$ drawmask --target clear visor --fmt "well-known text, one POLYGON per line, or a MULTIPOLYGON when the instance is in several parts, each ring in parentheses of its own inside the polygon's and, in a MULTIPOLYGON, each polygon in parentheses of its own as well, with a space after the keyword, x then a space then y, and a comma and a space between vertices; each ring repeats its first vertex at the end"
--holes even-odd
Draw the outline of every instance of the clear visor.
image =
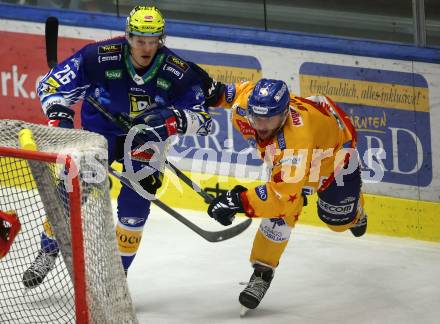
POLYGON ((267 139, 272 136, 273 136, 276 131, 281 128, 285 121, 286 113, 282 113, 274 116, 268 117, 259 116, 248 112, 247 117, 249 121, 252 126, 257 132, 257 133, 261 139, 267 139))
POLYGON ((131 47, 136 48, 147 48, 145 47, 151 48, 158 47, 159 43, 160 44, 161 40, 159 36, 140 36, 134 35, 130 37, 129 36, 128 40, 131 47))

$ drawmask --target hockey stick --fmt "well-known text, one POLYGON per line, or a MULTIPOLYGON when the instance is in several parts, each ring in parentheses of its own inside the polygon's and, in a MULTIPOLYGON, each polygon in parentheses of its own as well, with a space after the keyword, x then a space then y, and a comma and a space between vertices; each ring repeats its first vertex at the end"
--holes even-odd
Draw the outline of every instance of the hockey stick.
POLYGON ((46 60, 49 68, 53 68, 58 62, 57 57, 57 49, 58 29, 59 23, 56 17, 50 16, 52 17, 48 17, 45 23, 45 31, 46 53, 46 60))
MULTIPOLYGON (((125 132, 129 132, 133 125, 121 116, 116 116, 107 111, 103 106, 92 97, 87 97, 86 101, 90 104, 115 125, 125 132)), ((210 203, 214 198, 195 183, 187 176, 175 166, 166 159, 164 164, 186 184, 199 194, 203 199, 204 197, 205 202, 210 203)), ((136 144, 143 145, 144 143, 140 141, 135 137, 136 144)))
MULTIPOLYGON (((173 217, 185 225, 206 240, 210 242, 220 242, 234 237, 240 234, 249 227, 252 221, 250 218, 246 221, 242 222, 235 226, 221 231, 207 231, 199 227, 195 224, 190 221, 179 213, 161 201, 157 199, 151 201, 153 203, 173 217)), ((130 180, 120 173, 113 169, 109 167, 109 172, 127 186, 131 189, 135 191, 135 189, 130 182, 130 180)))
MULTIPOLYGON (((171 208, 159 200, 152 200, 152 202, 178 220, 207 240, 211 242, 216 242, 226 240, 239 234, 252 224, 252 219, 249 218, 235 226, 219 232, 211 232, 201 229, 171 208)), ((122 117, 118 118, 109 112, 92 97, 87 97, 86 100, 109 120, 124 131, 127 132, 131 129, 131 124, 122 117)), ((178 172, 177 176, 184 181, 187 185, 191 187, 209 203, 213 200, 213 197, 207 193, 198 186, 188 177, 176 167, 166 160, 165 161, 166 165, 174 172, 178 172)), ((134 191, 136 191, 127 178, 110 167, 109 172, 134 191)), ((144 143, 138 142, 137 144, 141 145, 144 143)))
MULTIPOLYGON (((252 221, 250 218, 243 222, 235 226, 222 231, 214 232, 205 231, 194 224, 159 200, 152 201, 165 211, 210 242, 219 242, 233 237, 239 234, 249 227, 252 221)), ((58 26, 58 21, 56 17, 49 17, 46 22, 45 28, 46 46, 46 53, 47 63, 50 68, 53 68, 57 63, 57 48, 58 26)), ((132 125, 123 118, 117 118, 110 113, 103 107, 92 97, 87 97, 86 100, 94 107, 116 125, 127 132, 131 129, 132 125)), ((213 197, 203 190, 188 177, 170 162, 166 161, 166 165, 183 181, 205 199, 205 202, 210 203, 213 199, 213 197)), ((110 167, 109 168, 109 172, 119 179, 126 185, 134 190, 129 180, 110 167)))

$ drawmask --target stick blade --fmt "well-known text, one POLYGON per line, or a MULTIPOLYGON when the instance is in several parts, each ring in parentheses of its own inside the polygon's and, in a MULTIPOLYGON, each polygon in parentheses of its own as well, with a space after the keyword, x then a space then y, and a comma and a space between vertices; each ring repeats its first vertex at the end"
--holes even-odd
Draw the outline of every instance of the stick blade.
POLYGON ((250 309, 244 306, 241 306, 240 313, 240 317, 242 318, 246 316, 250 309))
POLYGON ((252 222, 252 218, 249 218, 244 221, 234 226, 228 228, 224 230, 215 232, 211 232, 204 238, 207 240, 211 242, 219 242, 224 241, 237 236, 243 232, 250 226, 252 222))
POLYGON ((58 29, 59 23, 56 17, 51 16, 47 18, 45 25, 45 30, 46 52, 46 57, 49 68, 53 68, 58 62, 57 55, 57 49, 58 29))

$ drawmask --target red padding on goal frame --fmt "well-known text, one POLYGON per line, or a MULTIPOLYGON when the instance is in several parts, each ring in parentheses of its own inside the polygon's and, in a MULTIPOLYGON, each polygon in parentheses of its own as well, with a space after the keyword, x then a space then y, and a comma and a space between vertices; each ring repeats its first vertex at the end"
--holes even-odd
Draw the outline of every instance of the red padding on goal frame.
POLYGON ((67 170, 74 171, 75 176, 71 179, 72 183, 72 190, 69 194, 70 222, 72 242, 72 248, 74 283, 76 322, 81 323, 88 324, 89 321, 86 292, 85 267, 82 224, 81 217, 81 201, 77 168, 70 155, 33 151, 16 148, 4 147, 0 147, 0 156, 17 158, 54 163, 65 161, 65 166, 67 170))

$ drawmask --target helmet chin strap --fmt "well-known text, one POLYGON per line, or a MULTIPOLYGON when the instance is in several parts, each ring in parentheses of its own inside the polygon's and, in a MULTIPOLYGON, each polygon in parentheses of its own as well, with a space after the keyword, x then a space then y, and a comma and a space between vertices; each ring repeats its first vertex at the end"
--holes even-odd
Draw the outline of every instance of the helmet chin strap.
POLYGON ((278 133, 279 130, 282 129, 282 128, 284 125, 287 119, 288 112, 290 109, 290 107, 288 107, 285 111, 283 121, 281 122, 279 127, 278 127, 274 133, 274 134, 278 133))

